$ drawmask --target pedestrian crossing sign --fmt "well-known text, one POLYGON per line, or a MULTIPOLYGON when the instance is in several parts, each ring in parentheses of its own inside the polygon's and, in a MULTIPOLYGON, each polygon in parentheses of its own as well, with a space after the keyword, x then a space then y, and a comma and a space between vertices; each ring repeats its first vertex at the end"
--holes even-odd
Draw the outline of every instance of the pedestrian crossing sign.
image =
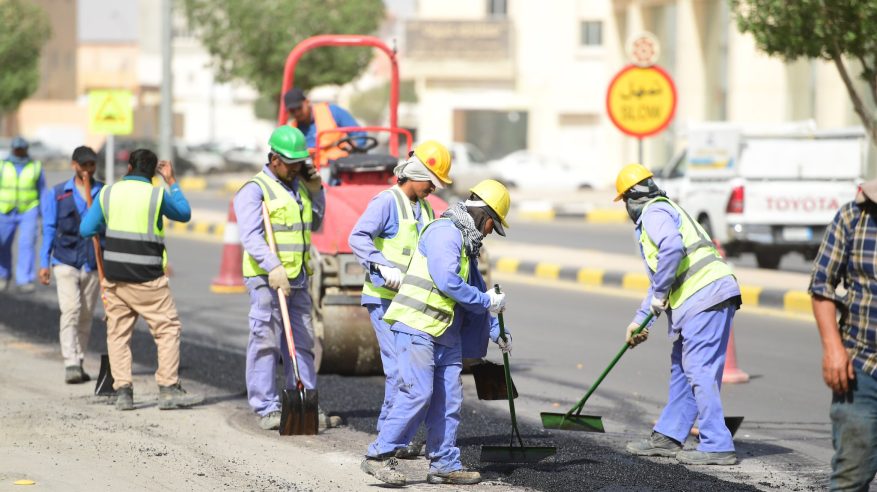
POLYGON ((97 134, 105 134, 128 135, 133 132, 133 111, 131 103, 132 93, 127 90, 91 90, 88 97, 89 113, 89 132, 97 134))

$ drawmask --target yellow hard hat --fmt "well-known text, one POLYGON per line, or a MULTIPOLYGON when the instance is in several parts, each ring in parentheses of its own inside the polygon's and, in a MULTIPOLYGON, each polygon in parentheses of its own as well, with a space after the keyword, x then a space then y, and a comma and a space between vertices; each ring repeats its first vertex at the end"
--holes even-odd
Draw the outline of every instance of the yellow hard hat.
POLYGON ((480 182, 470 189, 470 192, 476 194, 495 214, 501 223, 499 227, 496 227, 499 234, 505 236, 503 227, 509 227, 506 218, 510 208, 510 196, 508 190, 503 184, 495 180, 489 179, 480 182))
POLYGON ((617 197, 613 201, 618 201, 622 199, 623 194, 635 185, 645 179, 652 177, 654 174, 641 164, 629 164, 622 168, 617 177, 616 182, 617 197))
POLYGON ((451 158, 450 153, 446 147, 440 143, 434 140, 429 140, 416 146, 413 153, 423 164, 445 184, 451 184, 452 180, 448 177, 451 167, 451 158))

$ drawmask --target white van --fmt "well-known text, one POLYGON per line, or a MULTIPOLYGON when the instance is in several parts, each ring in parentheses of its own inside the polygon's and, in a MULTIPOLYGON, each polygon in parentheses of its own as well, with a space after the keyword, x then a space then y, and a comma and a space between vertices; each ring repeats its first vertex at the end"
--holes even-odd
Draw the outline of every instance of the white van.
POLYGON ((720 242, 729 257, 748 252, 754 253, 759 267, 776 269, 784 253, 798 251, 809 261, 815 257, 826 227, 841 205, 853 199, 866 170, 868 141, 862 128, 827 131, 817 131, 811 121, 783 126, 751 128, 725 123, 706 123, 689 129, 687 147, 655 175, 659 185, 709 232, 712 238, 720 242))

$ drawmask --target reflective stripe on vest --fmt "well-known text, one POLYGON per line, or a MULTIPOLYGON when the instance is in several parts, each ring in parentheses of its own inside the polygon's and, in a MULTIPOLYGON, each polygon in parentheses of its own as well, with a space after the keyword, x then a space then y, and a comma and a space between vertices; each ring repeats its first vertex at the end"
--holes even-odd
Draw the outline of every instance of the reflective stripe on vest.
MULTIPOLYGON (((313 272, 308 264, 310 259, 309 250, 311 242, 312 214, 312 203, 307 189, 299 182, 298 191, 302 203, 301 207, 285 187, 278 182, 276 178, 262 171, 246 183, 256 183, 262 190, 264 199, 267 205, 275 240, 278 250, 278 256, 289 278, 296 278, 300 273, 303 265, 309 274, 313 272)), ((243 276, 250 277, 267 274, 247 251, 244 251, 243 264, 243 276)), ((261 212, 259 216, 261 223, 261 212)))
MULTIPOLYGON (((427 259, 416 247, 415 253, 398 293, 393 299, 383 319, 391 325, 397 321, 435 337, 441 336, 453 322, 456 301, 442 293, 436 286, 429 273, 427 259)), ((469 259, 461 246, 460 257, 460 276, 464 282, 468 281, 469 271, 469 259)), ((450 221, 446 219, 438 219, 427 225, 421 232, 421 236, 431 225, 441 221, 450 221)))
POLYGON ((20 176, 17 172, 13 163, 9 161, 5 161, 0 164, 0 209, 0 213, 8 214, 16 208, 20 214, 26 212, 39 205, 39 197, 37 185, 41 172, 41 161, 30 161, 23 167, 20 176))
MULTIPOLYGON (((661 201, 666 202, 676 210, 680 217, 681 224, 679 228, 685 250, 685 254, 682 258, 677 269, 675 279, 670 289, 669 300, 670 308, 676 308, 698 291, 713 282, 726 276, 733 276, 732 270, 724 261, 707 234, 700 225, 696 222, 680 207, 673 202, 663 197, 658 197, 648 202, 643 209, 643 215, 652 204, 661 201)), ((640 241, 647 264, 652 272, 657 271, 658 263, 658 247, 648 236, 646 229, 642 227, 640 241)))
POLYGON ((140 283, 156 279, 163 275, 166 262, 166 253, 164 243, 164 231, 157 227, 164 195, 163 190, 149 183, 136 180, 123 180, 101 189, 99 198, 106 225, 106 238, 103 258, 106 278, 115 281, 140 283))
MULTIPOLYGON (((382 192, 393 194, 398 221, 398 232, 391 238, 375 237, 374 242, 375 248, 394 266, 406 274, 419 236, 418 229, 419 222, 414 216, 410 200, 397 185, 382 192)), ((366 274, 363 290, 364 295, 392 300, 398 291, 388 288, 375 286, 370 279, 370 275, 366 274)), ((434 220, 434 211, 426 200, 419 200, 422 216, 425 225, 434 220), (426 214, 425 219, 422 214, 426 214)))

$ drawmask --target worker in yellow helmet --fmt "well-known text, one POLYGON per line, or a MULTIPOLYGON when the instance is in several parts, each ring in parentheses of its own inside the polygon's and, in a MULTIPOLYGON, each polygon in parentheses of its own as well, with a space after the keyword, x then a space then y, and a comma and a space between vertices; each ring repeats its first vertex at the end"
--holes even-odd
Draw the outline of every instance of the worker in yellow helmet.
POLYGON ((507 188, 495 180, 486 180, 473 187, 469 199, 453 205, 438 219, 424 227, 405 276, 383 318, 393 332, 397 362, 398 392, 376 439, 369 447, 360 469, 384 482, 397 486, 406 484, 406 477, 396 469, 395 453, 410 443, 421 421, 425 419, 427 431, 426 453, 430 463, 427 481, 434 484, 474 484, 481 480, 480 473, 463 469, 456 441, 462 403, 462 359, 483 357, 486 353, 488 337, 498 344, 503 352, 511 351, 511 337, 504 341, 499 336, 499 326, 495 315, 505 308, 505 294, 497 293, 486 285, 477 267, 482 239, 494 231, 503 236, 511 200, 507 188))
POLYGON ((648 330, 632 335, 650 312, 655 318, 666 311, 672 344, 669 399, 650 436, 627 444, 627 451, 635 455, 675 457, 681 464, 732 465, 737 462, 732 436, 725 424, 719 391, 721 384, 726 349, 734 314, 741 304, 740 290, 731 269, 724 261, 706 232, 686 211, 666 197, 666 193, 657 186, 650 171, 640 164, 630 164, 621 170, 616 181, 617 201, 624 200, 629 215, 635 226, 641 252, 650 280, 648 293, 626 331, 626 342, 632 347, 648 339, 648 330), (682 446, 696 420, 699 428, 700 439, 697 449, 683 450, 682 446))

